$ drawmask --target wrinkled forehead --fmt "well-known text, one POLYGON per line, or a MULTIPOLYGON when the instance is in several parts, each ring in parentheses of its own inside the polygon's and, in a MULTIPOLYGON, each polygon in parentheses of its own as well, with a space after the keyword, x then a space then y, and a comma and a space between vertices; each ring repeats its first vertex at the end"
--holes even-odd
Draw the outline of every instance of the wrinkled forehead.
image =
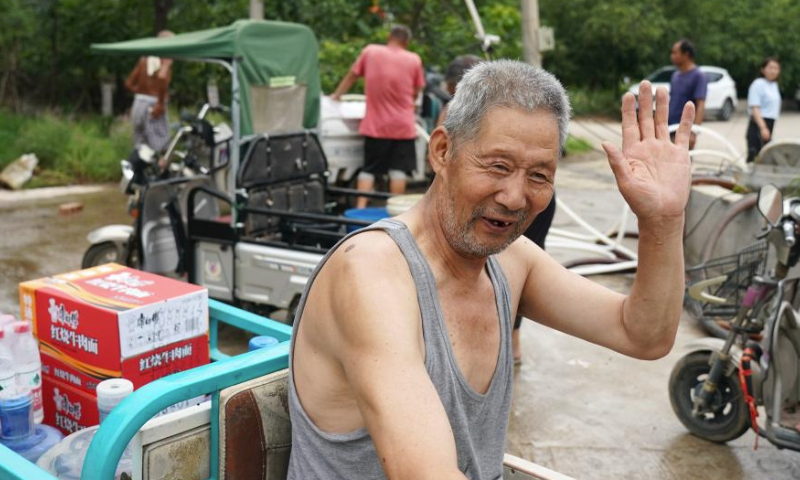
POLYGON ((513 137, 529 141, 537 140, 546 144, 554 143, 556 146, 559 142, 559 129, 558 120, 555 113, 545 107, 538 108, 530 111, 516 107, 504 106, 491 106, 480 120, 475 137, 484 140, 513 137))

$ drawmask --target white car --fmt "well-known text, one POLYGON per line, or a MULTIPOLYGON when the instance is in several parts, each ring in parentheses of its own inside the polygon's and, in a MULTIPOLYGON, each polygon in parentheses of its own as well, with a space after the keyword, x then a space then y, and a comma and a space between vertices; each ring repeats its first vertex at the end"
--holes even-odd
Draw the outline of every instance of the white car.
MULTIPOLYGON (((728 120, 735 110, 737 103, 737 96, 736 85, 726 69, 712 66, 699 66, 700 70, 705 74, 708 81, 707 94, 705 105, 706 118, 715 113, 719 120, 728 120)), ((664 66, 645 78, 652 83, 654 88, 665 87, 669 92, 670 84, 670 78, 677 67, 671 66, 664 66)), ((639 82, 630 87, 628 91, 634 94, 638 101, 639 82)))

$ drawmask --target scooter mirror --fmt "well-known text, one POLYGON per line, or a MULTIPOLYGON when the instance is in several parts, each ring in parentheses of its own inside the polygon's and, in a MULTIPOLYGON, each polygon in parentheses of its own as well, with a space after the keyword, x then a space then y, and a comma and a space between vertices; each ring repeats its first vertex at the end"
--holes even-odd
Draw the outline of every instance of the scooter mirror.
POLYGON ((757 205, 758 210, 771 226, 775 226, 780 219, 783 213, 782 209, 783 207, 782 195, 779 189, 770 183, 761 187, 759 191, 757 205))

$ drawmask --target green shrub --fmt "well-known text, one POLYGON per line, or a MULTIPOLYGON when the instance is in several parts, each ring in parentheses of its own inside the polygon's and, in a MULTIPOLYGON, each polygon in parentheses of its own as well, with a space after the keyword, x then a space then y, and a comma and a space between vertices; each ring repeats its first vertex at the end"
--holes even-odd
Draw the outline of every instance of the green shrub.
POLYGON ((14 142, 16 150, 22 153, 34 153, 38 159, 40 168, 54 168, 59 159, 63 157, 65 146, 69 143, 73 128, 68 122, 51 114, 45 114, 34 119, 27 121, 20 131, 14 142))
POLYGON ((618 97, 612 89, 596 89, 580 87, 570 87, 567 89, 573 111, 573 115, 596 115, 611 116, 615 118, 620 118, 620 114, 621 96, 618 97))
POLYGON ((50 113, 34 117, 23 116, 0 111, 0 169, 24 153, 34 153, 40 161, 34 178, 24 186, 30 188, 84 182, 100 182, 115 181, 120 175, 119 160, 128 156, 132 143, 129 122, 115 121, 98 117, 90 117, 75 119, 64 118, 50 113))
POLYGON ((582 138, 569 135, 565 145, 566 155, 578 154, 586 152, 592 150, 593 146, 589 142, 582 138))

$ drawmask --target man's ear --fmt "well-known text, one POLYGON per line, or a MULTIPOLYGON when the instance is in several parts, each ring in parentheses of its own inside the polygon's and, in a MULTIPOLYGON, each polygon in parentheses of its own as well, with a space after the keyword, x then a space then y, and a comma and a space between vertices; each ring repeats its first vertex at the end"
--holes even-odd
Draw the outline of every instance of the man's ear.
POLYGON ((447 132, 443 126, 438 127, 431 133, 428 148, 428 158, 434 172, 438 174, 443 169, 446 162, 447 162, 449 150, 452 150, 452 142, 447 132))

